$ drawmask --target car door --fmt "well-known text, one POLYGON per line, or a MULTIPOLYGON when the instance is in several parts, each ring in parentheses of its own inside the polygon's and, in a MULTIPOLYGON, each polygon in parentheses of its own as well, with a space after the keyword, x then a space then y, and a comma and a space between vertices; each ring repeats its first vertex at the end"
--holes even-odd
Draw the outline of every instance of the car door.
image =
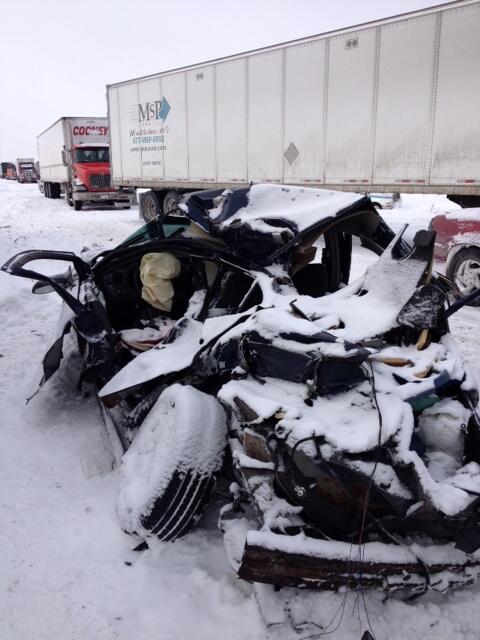
POLYGON ((61 251, 31 250, 16 254, 0 268, 5 272, 16 276, 35 280, 32 293, 41 293, 56 292, 64 302, 55 339, 48 349, 43 359, 43 377, 40 383, 41 387, 58 369, 63 356, 63 338, 73 326, 77 335, 80 349, 84 357, 84 366, 81 376, 81 380, 94 378, 108 369, 113 361, 113 354, 115 334, 111 327, 104 307, 91 280, 91 266, 74 253, 61 251), (65 273, 52 275, 28 268, 29 262, 52 261, 65 263, 69 266, 65 273))

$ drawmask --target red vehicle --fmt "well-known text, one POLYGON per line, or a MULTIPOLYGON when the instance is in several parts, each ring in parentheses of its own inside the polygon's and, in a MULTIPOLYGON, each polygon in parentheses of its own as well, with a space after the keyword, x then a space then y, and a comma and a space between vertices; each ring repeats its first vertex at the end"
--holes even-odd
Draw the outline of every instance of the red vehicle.
MULTIPOLYGON (((117 200, 118 190, 112 191, 110 176, 110 167, 109 146, 101 143, 96 144, 91 143, 74 145, 70 152, 71 158, 66 160, 72 164, 73 177, 70 183, 66 183, 66 197, 69 205, 74 206, 76 210, 80 210, 84 202, 91 203, 113 200, 117 200)), ((128 195, 124 194, 125 204, 130 205, 128 195)))
MULTIPOLYGON (((473 208, 469 209, 462 209, 444 213, 436 216, 432 219, 430 227, 436 232, 435 259, 445 263, 445 274, 458 288, 461 295, 467 295, 480 288, 480 208, 473 208)), ((470 303, 475 306, 480 306, 480 297, 470 303)))
POLYGON ((132 191, 128 188, 116 188, 111 185, 109 146, 109 130, 107 118, 62 117, 37 137, 40 174, 44 195, 48 198, 59 198, 64 191, 66 201, 78 211, 84 206, 108 205, 128 208, 131 203, 132 191))

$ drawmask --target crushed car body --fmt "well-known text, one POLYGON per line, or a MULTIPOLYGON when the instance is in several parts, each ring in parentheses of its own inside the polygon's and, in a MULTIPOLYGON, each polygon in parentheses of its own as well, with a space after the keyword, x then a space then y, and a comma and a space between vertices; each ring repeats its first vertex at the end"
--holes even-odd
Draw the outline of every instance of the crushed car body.
POLYGON ((119 246, 86 259, 64 252, 29 251, 16 255, 1 268, 11 274, 36 279, 35 290, 53 289, 62 297, 66 309, 59 336, 44 358, 44 381, 61 365, 63 337, 73 331, 84 359, 79 384, 94 384, 110 430, 123 456, 117 510, 123 529, 140 539, 174 540, 191 530, 208 501, 217 477, 226 477, 232 499, 221 509, 220 522, 229 558, 240 578, 282 586, 302 586, 326 589, 358 586, 422 593, 429 589, 442 590, 475 582, 480 569, 480 430, 477 389, 449 331, 449 283, 432 272, 435 232, 419 231, 411 245, 387 226, 368 197, 348 193, 279 185, 255 185, 245 189, 197 192, 186 196, 177 215, 155 219, 119 246), (361 277, 349 283, 353 242, 360 242, 379 256, 361 277), (69 272, 55 278, 26 268, 29 262, 41 259, 68 261, 69 272))

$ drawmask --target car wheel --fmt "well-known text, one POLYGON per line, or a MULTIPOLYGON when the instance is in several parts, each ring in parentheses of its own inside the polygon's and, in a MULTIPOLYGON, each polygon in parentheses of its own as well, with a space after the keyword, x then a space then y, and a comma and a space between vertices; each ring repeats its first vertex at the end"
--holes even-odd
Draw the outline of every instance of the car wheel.
POLYGON ((190 386, 174 384, 163 391, 145 419, 122 461, 120 487, 117 504, 117 512, 123 528, 126 532, 145 538, 156 537, 163 541, 173 541, 183 536, 194 526, 209 498, 216 476, 222 465, 227 432, 225 411, 216 399, 190 386))
POLYGON ((74 201, 74 210, 76 211, 80 211, 82 208, 83 203, 81 202, 83 201, 74 201))
POLYGON ((149 191, 141 195, 140 211, 143 218, 147 223, 151 221, 159 215, 163 213, 162 207, 162 203, 157 193, 153 191, 149 191))
MULTIPOLYGON (((467 295, 476 289, 480 288, 480 248, 476 247, 469 247, 460 250, 455 254, 447 268, 447 277, 454 282, 462 296, 467 295)), ((480 306, 480 298, 478 298, 469 304, 471 306, 480 306)))

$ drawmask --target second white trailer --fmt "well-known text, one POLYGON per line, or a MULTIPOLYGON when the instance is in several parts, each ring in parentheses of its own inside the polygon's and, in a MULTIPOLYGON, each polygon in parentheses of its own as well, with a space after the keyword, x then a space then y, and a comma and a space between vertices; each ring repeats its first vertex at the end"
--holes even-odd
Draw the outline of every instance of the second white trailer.
POLYGON ((244 185, 252 181, 310 185, 355 191, 404 191, 480 195, 480 1, 466 0, 206 63, 107 86, 114 185, 152 188, 159 195, 175 190, 244 185))

